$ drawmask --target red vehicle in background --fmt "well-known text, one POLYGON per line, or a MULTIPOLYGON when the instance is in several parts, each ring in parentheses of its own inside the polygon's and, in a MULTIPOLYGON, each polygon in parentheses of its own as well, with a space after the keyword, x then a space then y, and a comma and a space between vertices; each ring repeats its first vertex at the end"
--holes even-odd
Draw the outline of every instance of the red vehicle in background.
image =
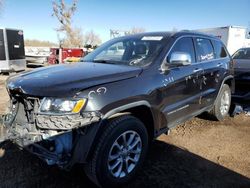
POLYGON ((71 62, 77 62, 81 60, 79 59, 85 55, 83 48, 50 48, 50 55, 48 59, 48 63, 51 64, 55 64, 71 62))

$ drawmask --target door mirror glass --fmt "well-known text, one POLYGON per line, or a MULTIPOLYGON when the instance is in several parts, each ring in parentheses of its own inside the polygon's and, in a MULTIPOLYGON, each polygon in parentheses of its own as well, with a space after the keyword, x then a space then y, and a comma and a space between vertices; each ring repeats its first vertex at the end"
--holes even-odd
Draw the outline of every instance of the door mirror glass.
POLYGON ((187 53, 183 52, 173 52, 168 59, 168 63, 171 65, 182 66, 190 65, 191 63, 191 55, 187 53))

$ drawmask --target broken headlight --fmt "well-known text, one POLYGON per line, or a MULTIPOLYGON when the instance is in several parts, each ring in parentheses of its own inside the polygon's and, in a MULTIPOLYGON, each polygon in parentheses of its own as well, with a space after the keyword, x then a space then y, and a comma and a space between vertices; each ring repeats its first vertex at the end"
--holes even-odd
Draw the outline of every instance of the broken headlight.
POLYGON ((39 112, 44 113, 79 113, 84 106, 85 106, 86 100, 87 99, 75 99, 51 98, 44 98, 42 101, 39 111, 39 112))

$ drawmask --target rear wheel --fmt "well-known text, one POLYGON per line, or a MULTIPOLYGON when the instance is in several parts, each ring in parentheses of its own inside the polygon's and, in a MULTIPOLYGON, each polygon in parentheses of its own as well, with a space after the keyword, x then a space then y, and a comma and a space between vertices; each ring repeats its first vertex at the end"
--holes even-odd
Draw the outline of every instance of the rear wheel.
POLYGON ((105 129, 100 138, 98 142, 94 153, 89 163, 85 167, 85 171, 88 177, 98 185, 105 187, 116 187, 124 184, 131 180, 140 167, 145 158, 148 146, 148 136, 146 128, 140 120, 132 116, 125 115, 111 120, 105 129))
POLYGON ((231 92, 230 87, 226 84, 224 84, 216 100, 213 108, 210 113, 213 117, 220 121, 222 120, 227 116, 230 109, 231 101, 231 92))

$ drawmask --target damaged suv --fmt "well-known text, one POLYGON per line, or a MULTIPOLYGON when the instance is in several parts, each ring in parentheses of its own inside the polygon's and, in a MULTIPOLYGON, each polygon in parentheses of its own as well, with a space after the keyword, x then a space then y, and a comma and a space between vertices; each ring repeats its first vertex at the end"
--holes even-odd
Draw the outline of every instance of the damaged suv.
POLYGON ((138 34, 116 38, 105 43, 94 51, 83 58, 83 62, 46 67, 12 76, 7 80, 6 85, 11 100, 9 111, 4 117, 3 122, 6 132, 5 139, 10 139, 22 147, 27 149, 51 165, 55 164, 63 168, 68 169, 78 163, 82 163, 85 171, 89 178, 99 186, 107 187, 122 185, 131 179, 142 165, 146 155, 149 143, 161 134, 193 117, 205 112, 211 113, 216 119, 221 120, 228 114, 231 100, 231 93, 234 89, 233 68, 232 60, 223 44, 218 38, 198 33, 185 31, 176 33, 166 32, 159 32, 138 34))

